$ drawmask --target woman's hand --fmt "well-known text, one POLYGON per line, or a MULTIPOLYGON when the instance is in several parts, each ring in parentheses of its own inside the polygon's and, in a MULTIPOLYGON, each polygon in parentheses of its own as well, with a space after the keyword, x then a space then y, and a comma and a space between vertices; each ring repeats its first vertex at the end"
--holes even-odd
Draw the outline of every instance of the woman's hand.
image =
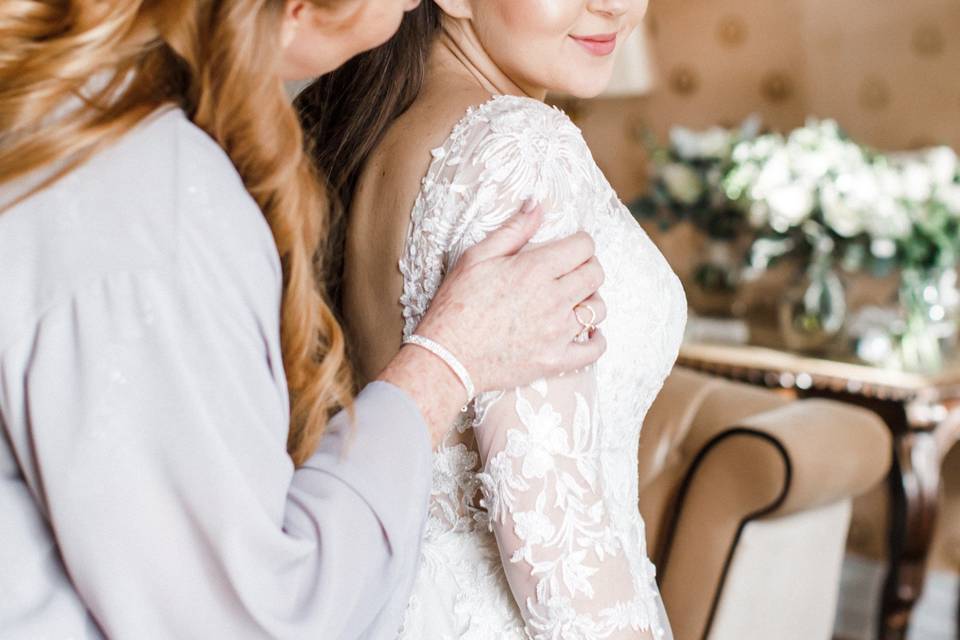
MULTIPOLYGON (((602 333, 593 330, 585 343, 574 340, 584 329, 574 310, 579 305, 589 305, 596 314, 594 325, 605 319, 606 307, 597 293, 605 275, 594 255, 595 249, 592 239, 582 232, 554 242, 524 248, 540 226, 543 215, 539 207, 518 214, 467 252, 445 278, 416 332, 437 342, 453 353, 467 369, 478 392, 527 385, 536 379, 583 367, 596 361, 607 347, 602 333)), ((464 389, 452 371, 437 357, 418 347, 406 346, 380 377, 410 392, 436 429, 445 430, 450 424, 451 412, 464 403, 464 389)), ((581 319, 589 319, 589 311, 581 311, 581 319)))
POLYGON ((605 348, 603 335, 596 331, 586 343, 574 341, 583 329, 573 310, 579 305, 588 303, 597 314, 596 322, 602 321, 606 310, 596 291, 603 282, 604 273, 594 255, 595 247, 589 235, 581 232, 553 243, 535 246, 526 251, 520 251, 541 225, 542 214, 538 207, 528 213, 520 213, 468 251, 446 277, 416 332, 443 344, 458 357, 468 370, 478 391, 524 386, 537 379, 586 366, 599 358, 605 348))

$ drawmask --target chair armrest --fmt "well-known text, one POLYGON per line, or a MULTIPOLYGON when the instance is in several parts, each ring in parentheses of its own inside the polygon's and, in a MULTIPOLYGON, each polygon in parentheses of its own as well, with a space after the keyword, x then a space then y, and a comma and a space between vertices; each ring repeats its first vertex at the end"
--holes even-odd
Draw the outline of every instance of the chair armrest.
POLYGON ((640 440, 638 467, 640 506, 646 525, 648 543, 654 551, 663 547, 663 529, 668 523, 677 492, 692 460, 712 436, 749 417, 787 404, 789 400, 768 390, 693 371, 682 367, 675 367, 645 417, 640 440))
POLYGON ((781 516, 825 505, 841 499, 859 496, 882 480, 889 471, 892 459, 892 439, 888 429, 877 415, 865 409, 827 400, 811 399, 792 403, 774 410, 753 416, 741 422, 740 430, 771 439, 771 445, 779 448, 789 475, 782 499, 765 516, 781 516))
POLYGON ((826 400, 803 400, 776 407, 723 426, 709 406, 715 402, 730 405, 730 395, 707 399, 700 412, 706 417, 693 425, 682 447, 692 458, 676 495, 676 501, 658 554, 664 599, 674 606, 683 607, 682 637, 703 637, 706 633, 731 560, 744 525, 757 518, 781 516, 814 508, 864 493, 887 473, 892 455, 890 434, 878 417, 866 410, 826 400))

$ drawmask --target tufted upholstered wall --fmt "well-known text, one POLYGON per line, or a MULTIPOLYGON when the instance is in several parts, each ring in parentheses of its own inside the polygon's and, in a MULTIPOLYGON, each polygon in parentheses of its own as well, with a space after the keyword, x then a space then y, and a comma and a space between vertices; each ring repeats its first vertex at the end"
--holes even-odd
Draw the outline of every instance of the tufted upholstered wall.
POLYGON ((807 115, 836 118, 857 140, 891 151, 944 142, 960 150, 960 4, 952 0, 651 0, 648 27, 658 82, 655 92, 645 97, 578 103, 573 110, 603 168, 623 198, 629 199, 643 187, 643 148, 639 134, 646 127, 662 138, 671 125, 681 124, 698 127, 737 123, 751 113, 759 113, 770 127, 784 130, 801 124, 807 115))

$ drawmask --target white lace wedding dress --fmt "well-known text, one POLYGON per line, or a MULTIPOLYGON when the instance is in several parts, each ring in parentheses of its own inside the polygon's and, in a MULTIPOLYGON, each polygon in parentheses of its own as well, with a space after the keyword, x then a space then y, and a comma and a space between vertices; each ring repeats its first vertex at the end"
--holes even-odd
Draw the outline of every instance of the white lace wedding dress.
POLYGON ((546 222, 533 241, 544 241, 584 229, 593 236, 607 279, 601 290, 610 311, 603 327, 609 350, 594 367, 522 388, 478 397, 436 452, 432 495, 420 569, 400 637, 409 640, 482 639, 534 639, 671 638, 671 632, 655 582, 655 568, 648 559, 643 522, 637 508, 637 447, 643 418, 676 358, 687 313, 682 287, 665 260, 619 200, 594 161, 577 127, 560 111, 532 99, 501 96, 468 111, 441 148, 436 148, 414 208, 400 267, 404 280, 402 300, 406 335, 414 331, 447 269, 469 248, 513 214, 528 196, 545 205, 546 222))

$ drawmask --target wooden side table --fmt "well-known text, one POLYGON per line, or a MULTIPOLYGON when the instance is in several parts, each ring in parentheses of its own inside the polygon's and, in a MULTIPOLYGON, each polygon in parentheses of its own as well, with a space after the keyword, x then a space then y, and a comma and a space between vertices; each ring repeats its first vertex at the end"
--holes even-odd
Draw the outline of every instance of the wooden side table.
POLYGON ((688 343, 681 348, 678 364, 700 371, 781 390, 796 397, 825 397, 869 408, 882 417, 892 432, 894 444, 893 463, 889 477, 890 517, 888 537, 889 560, 881 601, 878 637, 882 640, 901 640, 905 638, 911 612, 922 591, 927 556, 937 516, 942 457, 960 437, 960 362, 937 374, 927 375, 895 371, 844 361, 806 357, 784 351, 755 346, 688 343))

